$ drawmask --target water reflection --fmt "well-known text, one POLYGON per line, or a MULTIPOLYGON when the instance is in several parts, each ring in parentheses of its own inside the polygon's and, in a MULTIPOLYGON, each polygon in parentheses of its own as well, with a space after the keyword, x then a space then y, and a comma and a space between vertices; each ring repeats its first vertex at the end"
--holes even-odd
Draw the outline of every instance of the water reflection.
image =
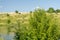
POLYGON ((0 38, 3 38, 5 40, 13 40, 14 36, 15 35, 7 34, 0 34, 0 38))

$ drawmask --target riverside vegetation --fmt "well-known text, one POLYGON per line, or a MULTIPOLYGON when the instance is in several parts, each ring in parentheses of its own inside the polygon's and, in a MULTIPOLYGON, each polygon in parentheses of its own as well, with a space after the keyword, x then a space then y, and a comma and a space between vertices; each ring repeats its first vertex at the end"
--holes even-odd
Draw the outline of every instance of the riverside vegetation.
POLYGON ((0 33, 6 34, 10 35, 8 34, 14 33, 14 38, 12 39, 17 40, 59 40, 60 38, 60 20, 59 22, 60 18, 59 20, 60 16, 59 17, 60 14, 58 14, 59 12, 59 10, 55 11, 53 10, 55 9, 50 8, 50 10, 46 11, 42 9, 35 9, 34 11, 30 11, 30 13, 22 14, 17 11, 14 11, 17 13, 13 14, 7 14, 9 13, 5 14, 0 14, 0 33))

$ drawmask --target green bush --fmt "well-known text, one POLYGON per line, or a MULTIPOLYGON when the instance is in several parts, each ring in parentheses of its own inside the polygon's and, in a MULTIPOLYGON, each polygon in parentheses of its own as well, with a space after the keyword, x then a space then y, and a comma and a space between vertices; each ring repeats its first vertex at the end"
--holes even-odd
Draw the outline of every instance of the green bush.
POLYGON ((54 8, 50 7, 47 11, 49 13, 55 13, 55 12, 54 8))
POLYGON ((58 32, 57 26, 58 27, 57 23, 57 19, 55 18, 54 17, 52 14, 48 15, 46 14, 45 10, 41 9, 38 9, 36 10, 30 14, 29 22, 29 26, 24 24, 24 23, 19 22, 18 20, 17 24, 18 22, 18 27, 17 25, 18 28, 15 33, 15 40, 58 40, 58 35, 59 37, 58 32))
MULTIPOLYGON (((32 29, 36 29, 32 32, 36 31, 35 32, 37 33, 35 34, 34 32, 36 38, 37 39, 33 38, 36 40, 58 40, 58 36, 57 32, 58 32, 57 27, 56 23, 57 24, 55 19, 53 19, 54 17, 52 14, 48 15, 46 15, 45 11, 41 9, 37 9, 39 10, 35 10, 33 13, 33 17, 32 14, 30 20, 30 25, 32 26, 29 26, 34 28, 32 29)), ((32 36, 33 36, 33 35, 32 34, 32 36)))

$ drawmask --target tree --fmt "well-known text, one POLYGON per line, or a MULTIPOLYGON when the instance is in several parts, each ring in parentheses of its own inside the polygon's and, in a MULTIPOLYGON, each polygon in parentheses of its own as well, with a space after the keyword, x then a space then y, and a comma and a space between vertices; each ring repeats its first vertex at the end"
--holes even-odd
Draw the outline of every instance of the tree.
POLYGON ((60 9, 58 9, 54 12, 59 13, 60 13, 60 9))
POLYGON ((19 13, 16 9, 15 13, 19 13))
POLYGON ((47 11, 49 13, 54 13, 55 12, 54 8, 50 7, 47 11))

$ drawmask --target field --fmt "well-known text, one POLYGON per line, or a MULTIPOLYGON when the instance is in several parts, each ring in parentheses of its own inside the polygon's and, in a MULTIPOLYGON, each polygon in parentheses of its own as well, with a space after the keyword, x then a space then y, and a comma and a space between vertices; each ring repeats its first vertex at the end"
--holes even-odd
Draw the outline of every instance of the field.
POLYGON ((8 14, 7 13, 3 14, 1 12, 0 17, 0 33, 5 33, 3 34, 7 33, 8 21, 9 19, 11 21, 10 24, 11 27, 11 24, 16 24, 16 21, 19 20, 22 22, 23 20, 25 24, 26 23, 27 23, 29 16, 29 14, 25 13, 27 14, 19 14, 13 13, 11 14, 10 12, 9 16, 7 16, 8 14), (23 19, 24 17, 24 21, 23 19))

